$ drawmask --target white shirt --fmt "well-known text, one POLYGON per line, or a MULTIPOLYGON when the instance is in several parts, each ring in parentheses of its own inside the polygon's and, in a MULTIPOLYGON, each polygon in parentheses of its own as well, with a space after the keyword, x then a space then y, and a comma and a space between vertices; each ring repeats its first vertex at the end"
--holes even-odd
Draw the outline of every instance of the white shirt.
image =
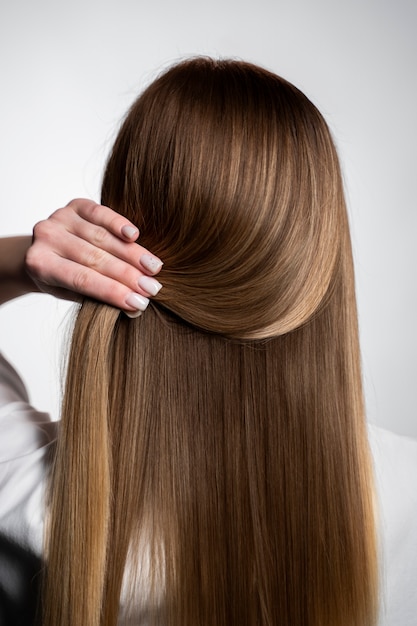
MULTIPOLYGON (((0 536, 10 539, 12 543, 39 557, 42 553, 45 478, 48 467, 48 453, 56 437, 57 423, 51 421, 48 415, 37 411, 30 406, 24 384, 9 363, 0 354, 0 536)), ((370 443, 374 460, 379 506, 379 525, 381 552, 381 613, 379 626, 417 626, 417 440, 399 436, 371 425, 369 431, 370 443)), ((0 588, 6 586, 5 593, 17 595, 13 587, 16 581, 0 562, 0 588)))

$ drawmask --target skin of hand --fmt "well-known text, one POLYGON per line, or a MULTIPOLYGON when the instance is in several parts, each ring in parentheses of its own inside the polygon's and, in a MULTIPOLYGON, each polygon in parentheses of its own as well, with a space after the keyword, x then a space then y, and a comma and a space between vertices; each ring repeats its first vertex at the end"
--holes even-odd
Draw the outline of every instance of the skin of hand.
POLYGON ((25 255, 25 271, 35 285, 35 289, 64 299, 77 300, 82 296, 89 296, 123 310, 131 317, 139 316, 148 304, 150 296, 155 296, 162 286, 154 277, 162 268, 162 261, 138 244, 139 231, 133 224, 111 209, 86 199, 75 199, 63 208, 57 210, 47 219, 36 224, 33 231, 33 240, 25 255))

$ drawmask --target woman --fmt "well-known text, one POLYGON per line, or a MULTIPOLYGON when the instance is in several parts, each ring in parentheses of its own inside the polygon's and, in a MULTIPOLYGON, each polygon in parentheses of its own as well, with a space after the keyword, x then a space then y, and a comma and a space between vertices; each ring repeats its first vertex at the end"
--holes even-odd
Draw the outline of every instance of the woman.
MULTIPOLYGON (((123 310, 130 317, 137 317, 149 302, 148 297, 160 290, 160 283, 153 277, 160 269, 162 262, 133 241, 138 237, 138 230, 124 218, 107 208, 86 200, 75 200, 35 226, 32 246, 32 237, 14 237, 0 239, 0 304, 32 291, 41 291, 69 299, 80 299, 80 293, 104 299, 123 310)), ((35 411, 30 405, 24 385, 12 367, 0 354, 0 622, 1 626, 33 623, 39 592, 44 519, 44 488, 51 458, 49 454, 57 436, 57 423, 51 421, 48 415, 35 411)))
POLYGON ((64 296, 73 290, 110 303, 112 307, 85 299, 75 322, 60 429, 49 482, 44 553, 47 568, 43 583, 43 623, 47 625, 141 623, 173 625, 200 624, 372 625, 377 622, 378 600, 376 498, 363 408, 351 247, 338 158, 328 129, 318 110, 292 85, 265 70, 240 62, 194 59, 173 67, 150 86, 131 108, 116 140, 104 177, 101 200, 124 217, 113 218, 108 209, 77 207, 76 213, 60 213, 64 228, 77 236, 58 244, 58 256, 71 261, 58 261, 47 234, 54 220, 35 228, 35 241, 26 258, 27 270, 40 287, 64 296), (135 236, 134 224, 141 230, 141 244, 158 256, 142 280, 136 244, 118 241, 117 236, 135 236), (155 295, 150 307, 136 321, 118 313, 147 305, 138 296, 155 295), (159 271, 158 258, 164 261, 158 284, 149 281, 149 271, 159 271), (114 236, 98 237, 94 226, 108 228, 114 236), (89 254, 85 240, 106 251, 89 254), (47 264, 42 248, 56 261, 47 264))

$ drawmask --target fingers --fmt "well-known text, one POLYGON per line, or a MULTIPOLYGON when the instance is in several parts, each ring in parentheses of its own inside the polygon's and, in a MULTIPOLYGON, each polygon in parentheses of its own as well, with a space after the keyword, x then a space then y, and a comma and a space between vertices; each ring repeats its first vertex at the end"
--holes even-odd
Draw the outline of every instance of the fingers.
POLYGON ((158 273, 162 266, 162 262, 138 243, 130 243, 123 241, 103 227, 92 224, 80 218, 76 218, 72 225, 72 231, 69 235, 78 237, 85 242, 84 246, 80 240, 80 253, 84 251, 87 256, 85 264, 89 264, 90 260, 88 254, 92 254, 92 263, 95 259, 95 255, 93 249, 97 250, 96 255, 100 257, 100 251, 103 251, 135 267, 137 267, 144 273, 152 275, 158 273), (145 258, 142 263, 141 257, 145 255, 145 258))
MULTIPOLYGON (((68 232, 84 240, 99 250, 104 250, 116 257, 134 266, 138 266, 142 272, 153 275, 159 272, 162 266, 162 262, 156 256, 151 254, 139 244, 133 243, 139 232, 130 222, 109 208, 87 200, 75 200, 65 207, 55 212, 45 223, 41 223, 46 228, 53 230, 54 221, 68 232), (126 246, 126 240, 130 233, 132 243, 126 246), (68 220, 68 213, 72 209, 73 215, 68 220)), ((67 248, 63 255, 68 254, 67 248)))
MULTIPOLYGON (((142 256, 153 258, 144 248, 136 244, 129 244, 115 241, 108 244, 107 249, 98 247, 75 235, 68 233, 60 241, 59 252, 60 257, 74 262, 83 271, 83 276, 91 270, 94 274, 94 280, 99 280, 100 276, 109 278, 122 284, 129 289, 145 296, 156 295, 162 286, 155 278, 145 274, 141 262, 142 256)), ((85 295, 85 290, 77 282, 76 291, 85 295)), ((155 257, 154 268, 159 267, 158 261, 155 257)))
POLYGON ((49 259, 50 274, 59 285, 56 289, 51 289, 55 295, 76 300, 81 296, 87 296, 134 314, 143 312, 149 304, 149 298, 131 290, 125 285, 96 271, 64 258, 54 256, 49 259), (66 277, 58 280, 55 277, 66 277))
POLYGON ((66 206, 71 208, 84 220, 102 228, 107 232, 111 233, 115 236, 128 241, 135 241, 139 235, 139 231, 135 225, 125 218, 108 207, 103 205, 99 205, 90 200, 82 199, 77 199, 72 201, 66 206))
POLYGON ((146 249, 135 242, 139 234, 138 229, 128 220, 111 209, 88 200, 79 199, 72 201, 65 207, 56 211, 47 219, 37 224, 34 229, 34 240, 26 258, 27 271, 40 289, 57 296, 76 300, 79 295, 92 297, 136 315, 145 309, 149 301, 149 297, 157 295, 162 286, 154 277, 161 269, 163 263, 146 249))

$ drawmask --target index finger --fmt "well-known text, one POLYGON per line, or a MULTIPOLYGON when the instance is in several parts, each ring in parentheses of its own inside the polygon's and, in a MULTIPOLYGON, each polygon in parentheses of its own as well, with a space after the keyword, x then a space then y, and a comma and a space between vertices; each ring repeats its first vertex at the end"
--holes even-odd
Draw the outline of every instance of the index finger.
POLYGON ((93 201, 84 199, 74 199, 68 205, 81 217, 87 221, 97 226, 103 227, 117 237, 130 242, 136 241, 139 236, 139 229, 131 222, 124 217, 107 206, 98 204, 93 201))

